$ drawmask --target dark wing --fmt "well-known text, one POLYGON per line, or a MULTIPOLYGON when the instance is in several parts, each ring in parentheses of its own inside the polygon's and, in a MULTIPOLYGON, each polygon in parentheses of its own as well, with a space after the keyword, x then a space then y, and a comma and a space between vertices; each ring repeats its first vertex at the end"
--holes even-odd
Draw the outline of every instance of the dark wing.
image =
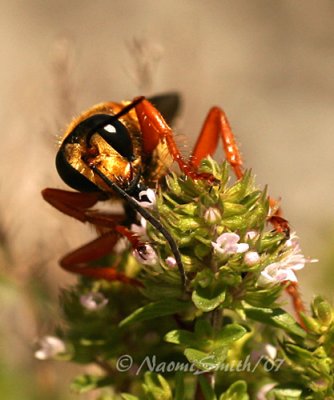
POLYGON ((175 119, 179 113, 182 105, 181 98, 179 94, 175 92, 169 92, 171 93, 160 94, 147 98, 158 110, 162 115, 168 124, 168 125, 172 125, 175 119))

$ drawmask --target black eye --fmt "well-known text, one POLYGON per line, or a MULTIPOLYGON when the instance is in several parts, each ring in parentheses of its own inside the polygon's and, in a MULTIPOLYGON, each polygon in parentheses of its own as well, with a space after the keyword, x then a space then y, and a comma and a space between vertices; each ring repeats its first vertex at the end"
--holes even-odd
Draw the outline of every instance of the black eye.
POLYGON ((98 133, 114 149, 122 156, 130 161, 133 161, 133 145, 128 130, 121 122, 109 115, 105 114, 96 114, 86 119, 76 126, 69 136, 65 139, 63 144, 72 143, 79 143, 80 139, 84 138, 88 147, 90 144, 90 140, 93 134, 98 133))
POLYGON ((133 159, 133 145, 128 131, 126 127, 119 121, 108 115, 99 114, 89 118, 90 131, 87 136, 87 142, 89 142, 91 134, 98 132, 103 139, 114 149, 121 155, 130 161, 134 160, 133 159))

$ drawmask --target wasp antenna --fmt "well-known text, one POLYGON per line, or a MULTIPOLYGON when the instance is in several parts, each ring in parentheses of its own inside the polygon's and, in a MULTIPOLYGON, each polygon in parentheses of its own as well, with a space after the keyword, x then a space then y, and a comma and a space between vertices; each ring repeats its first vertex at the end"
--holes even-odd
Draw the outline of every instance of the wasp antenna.
POLYGON ((104 119, 103 121, 95 124, 89 131, 86 136, 86 142, 88 146, 91 138, 94 133, 99 131, 99 130, 104 127, 109 123, 113 123, 111 122, 117 120, 122 116, 127 114, 130 110, 137 106, 140 102, 144 100, 146 98, 142 96, 136 98, 131 102, 114 115, 110 115, 109 118, 104 119))
POLYGON ((128 113, 131 109, 135 108, 138 104, 144 100, 146 98, 143 96, 138 96, 140 97, 136 97, 132 102, 127 105, 115 115, 111 116, 112 119, 118 119, 122 116, 128 113))
POLYGON ((145 209, 132 197, 116 184, 110 180, 94 165, 90 165, 88 164, 91 169, 114 191, 119 195, 136 211, 149 222, 164 236, 168 243, 175 258, 181 277, 182 284, 183 288, 187 287, 188 280, 186 276, 183 264, 181 259, 181 255, 177 245, 174 239, 164 226, 151 214, 145 209))

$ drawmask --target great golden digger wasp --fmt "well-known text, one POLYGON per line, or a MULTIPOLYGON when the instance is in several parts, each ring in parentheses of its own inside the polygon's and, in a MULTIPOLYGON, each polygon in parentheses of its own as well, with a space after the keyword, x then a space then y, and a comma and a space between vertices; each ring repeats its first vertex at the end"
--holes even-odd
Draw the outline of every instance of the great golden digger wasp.
MULTIPOLYGON (((167 153, 172 161, 176 161, 184 175, 193 179, 203 179, 214 182, 214 178, 210 175, 199 172, 198 167, 202 159, 214 153, 221 137, 227 160, 239 180, 243 177, 242 161, 238 147, 225 114, 219 107, 213 107, 208 114, 189 160, 184 159, 177 147, 172 129, 158 110, 152 103, 159 100, 170 101, 171 114, 176 112, 177 95, 168 95, 155 98, 151 102, 143 97, 138 97, 130 102, 107 102, 96 105, 72 121, 64 134, 56 158, 56 166, 59 174, 63 181, 77 192, 46 188, 42 193, 45 200, 62 212, 82 222, 87 222, 95 226, 100 234, 97 239, 70 253, 61 259, 60 264, 67 271, 98 279, 104 279, 138 285, 138 281, 125 275, 114 266, 106 268, 93 268, 89 263, 111 252, 120 237, 126 237, 134 249, 145 256, 146 246, 129 228, 139 214, 155 227, 166 239, 179 270, 183 286, 187 286, 187 278, 176 242, 166 229, 149 211, 140 205, 140 195, 149 188, 154 188, 166 174, 169 166, 163 161, 167 153), (124 213, 120 215, 98 211, 92 209, 97 203, 109 199, 119 199, 123 202, 124 213)), ((287 221, 276 211, 271 217, 274 228, 288 234, 289 229, 287 221)), ((295 297, 295 305, 299 300, 295 297)), ((303 307, 298 302, 298 308, 303 307)), ((293 289, 290 294, 294 297, 293 289)))

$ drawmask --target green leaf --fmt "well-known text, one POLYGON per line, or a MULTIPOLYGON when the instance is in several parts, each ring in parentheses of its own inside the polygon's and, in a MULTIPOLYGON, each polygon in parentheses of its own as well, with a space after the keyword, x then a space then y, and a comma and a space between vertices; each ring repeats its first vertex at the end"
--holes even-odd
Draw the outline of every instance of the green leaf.
POLYGON ((302 399, 302 389, 298 388, 285 387, 282 385, 283 386, 278 386, 274 388, 271 392, 275 397, 275 399, 280 400, 293 400, 302 399))
POLYGON ((224 214, 223 212, 224 218, 226 218, 231 217, 237 215, 239 215, 243 214, 247 212, 247 208, 244 206, 239 204, 227 202, 224 202, 224 214))
POLYGON ((145 399, 154 400, 172 400, 172 392, 170 387, 168 383, 165 378, 161 375, 150 372, 146 372, 145 375, 143 387, 146 395, 145 399))
POLYGON ((245 311, 248 318, 270 325, 284 329, 288 333, 301 337, 306 337, 306 333, 304 329, 301 328, 290 314, 279 308, 274 309, 264 308, 246 308, 245 311))
POLYGON ((76 392, 79 393, 85 393, 94 389, 100 388, 106 386, 111 383, 109 377, 104 377, 92 375, 85 374, 76 377, 71 384, 71 389, 76 392))
POLYGON ((120 322, 119 326, 123 327, 131 323, 145 321, 157 318, 182 312, 189 308, 190 304, 189 303, 171 299, 166 299, 160 301, 148 304, 138 309, 131 314, 120 322))
POLYGON ((196 336, 199 338, 212 338, 213 336, 214 329, 213 328, 209 321, 203 318, 198 318, 196 322, 194 331, 196 336))
POLYGON ((212 370, 219 369, 226 359, 228 351, 227 347, 220 347, 222 348, 217 348, 213 351, 209 353, 198 350, 197 349, 189 348, 185 350, 184 354, 187 358, 189 362, 193 364, 200 370, 208 372, 212 370))
POLYGON ((195 334, 191 332, 183 330, 174 330, 167 333, 164 338, 167 342, 182 345, 186 347, 193 347, 200 348, 204 346, 205 346, 206 342, 203 341, 203 339, 197 338, 195 334))
POLYGON ((184 373, 180 372, 177 372, 175 375, 175 391, 174 400, 184 400, 184 391, 185 393, 184 386, 184 373))
POLYGON ((204 288, 198 287, 192 294, 192 300, 197 308, 205 312, 211 311, 218 307, 225 299, 225 289, 215 290, 210 289, 212 288, 204 288))
POLYGON ((282 287, 279 285, 274 285, 274 286, 263 289, 257 288, 255 290, 249 291, 246 294, 244 300, 249 304, 252 306, 260 308, 272 306, 274 302, 278 299, 279 296, 282 291, 282 287))
POLYGON ((217 398, 214 391, 209 382, 204 376, 199 376, 199 381, 202 393, 204 395, 204 399, 207 400, 217 400, 217 398))
POLYGON ((219 398, 219 400, 249 400, 249 396, 247 393, 247 385, 245 381, 240 380, 233 383, 226 392, 222 394, 219 398))
POLYGON ((139 400, 139 397, 131 395, 132 394, 122 393, 121 395, 122 399, 127 400, 139 400))
POLYGON ((220 347, 223 346, 227 346, 234 342, 238 340, 242 337, 248 332, 246 328, 238 324, 234 323, 226 326, 221 330, 217 336, 216 342, 220 347))

